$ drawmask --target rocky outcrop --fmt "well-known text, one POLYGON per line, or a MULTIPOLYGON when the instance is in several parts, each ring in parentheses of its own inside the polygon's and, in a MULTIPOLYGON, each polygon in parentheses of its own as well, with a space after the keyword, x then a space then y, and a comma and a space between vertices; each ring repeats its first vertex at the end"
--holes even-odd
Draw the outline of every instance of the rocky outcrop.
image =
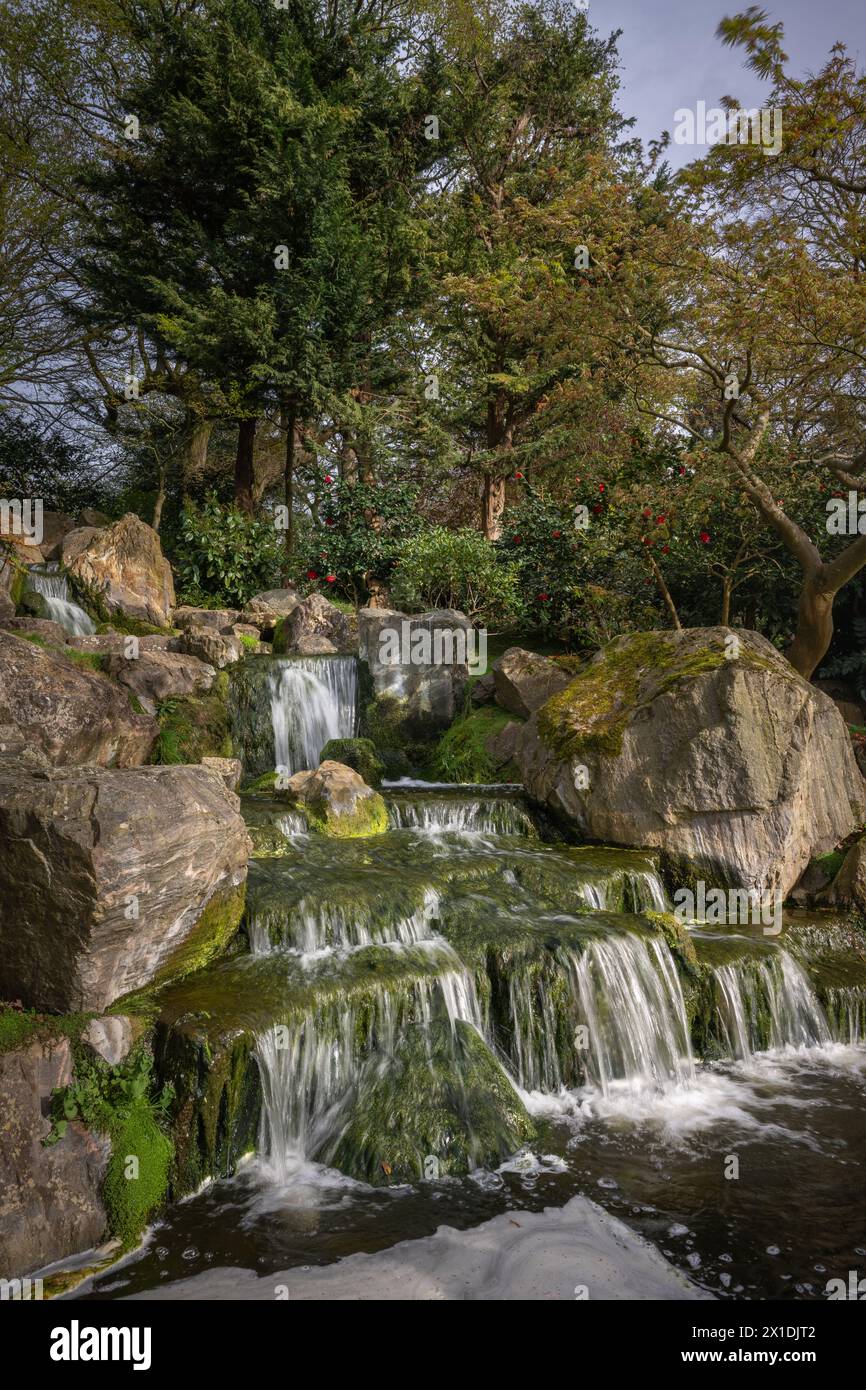
POLYGON ((0 998, 20 998, 27 1006, 54 1011, 102 1011, 120 996, 197 968, 224 946, 237 927, 242 912, 249 843, 237 800, 217 773, 201 766, 166 766, 135 769, 66 769, 48 774, 0 770, 0 982, 0 998))
POLYGON ((155 719, 133 712, 127 693, 101 674, 78 665, 57 651, 48 651, 31 642, 7 632, 0 632, 0 726, 15 726, 27 742, 42 752, 54 767, 89 764, 125 767, 136 766, 146 761, 159 731, 155 719))
POLYGON ((829 887, 817 900, 821 906, 850 908, 866 918, 866 836, 862 836, 848 850, 842 865, 829 887))
POLYGON ((615 640, 589 661, 564 690, 550 699, 518 733, 515 754, 528 794, 563 818, 583 837, 613 844, 662 848, 680 865, 690 864, 721 885, 791 890, 811 858, 833 848, 861 824, 866 807, 866 790, 842 718, 830 699, 801 678, 767 640, 752 632, 716 628, 635 634, 615 640))
POLYGON ((4 631, 16 633, 26 633, 31 636, 35 636, 50 644, 63 647, 69 642, 70 634, 58 623, 50 619, 27 616, 17 616, 0 623, 4 631))
POLYGON ((70 575, 88 588, 109 612, 119 610, 129 617, 161 627, 168 627, 176 603, 171 567, 163 555, 158 534, 131 512, 120 520, 107 528, 86 527, 72 531, 62 541, 62 563, 70 575))
POLYGON ((496 704, 510 713, 526 720, 551 697, 570 683, 571 677, 547 657, 516 647, 510 647, 492 666, 496 704))
POLYGON ((407 740, 431 740, 452 722, 460 709, 469 673, 468 659, 474 652, 472 625, 464 615, 454 610, 436 610, 412 617, 395 610, 366 608, 359 611, 359 654, 372 697, 362 715, 362 729, 380 747, 395 747, 407 740))
POLYGON ((239 661, 243 653, 243 647, 239 637, 223 634, 210 628, 194 627, 186 630, 173 644, 177 650, 220 670, 239 661))
POLYGON ((64 1039, 36 1040, 0 1054, 0 1095, 3 1101, 0 1116, 0 1271, 4 1278, 14 1278, 98 1244, 106 1232, 107 1219, 100 1195, 110 1153, 110 1139, 92 1134, 77 1121, 70 1122, 62 1139, 46 1148, 42 1143, 52 1128, 47 1112, 53 1090, 70 1084, 73 1070, 70 1041, 64 1039))
POLYGON ((317 770, 300 772, 289 779, 286 789, 280 795, 303 812, 311 829, 341 838, 356 838, 384 832, 388 826, 387 809, 381 796, 364 782, 363 778, 349 766, 326 759, 317 770))
POLYGON ((348 651, 352 643, 351 625, 348 616, 320 594, 314 593, 295 605, 287 616, 280 618, 274 631, 273 648, 274 655, 285 655, 297 653, 303 649, 308 654, 318 654, 319 650, 311 651, 312 641, 323 641, 329 644, 328 651, 348 651))
POLYGON ((205 756, 200 760, 203 766, 217 773, 231 792, 237 792, 240 785, 243 770, 241 760, 237 758, 229 757, 205 756))
POLYGON ((281 589, 269 590, 256 595, 248 601, 240 615, 240 621, 255 627, 263 638, 270 639, 280 619, 288 616, 299 604, 301 598, 292 586, 281 589))
POLYGON ((104 668, 111 677, 134 694, 147 713, 155 713, 158 705, 165 700, 206 693, 211 690, 216 678, 215 668, 194 656, 184 653, 165 650, 152 650, 143 652, 139 650, 139 655, 133 660, 120 653, 104 657, 104 668))

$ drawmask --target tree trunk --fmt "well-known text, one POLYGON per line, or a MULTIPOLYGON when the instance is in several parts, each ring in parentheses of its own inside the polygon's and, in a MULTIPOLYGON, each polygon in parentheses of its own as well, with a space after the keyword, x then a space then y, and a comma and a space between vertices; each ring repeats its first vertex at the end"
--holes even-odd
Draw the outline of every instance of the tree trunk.
POLYGON ((484 533, 488 540, 493 541, 500 539, 502 531, 502 518, 505 508, 505 480, 485 471, 482 505, 482 522, 484 533))
MULTIPOLYGON (((483 478, 482 511, 482 529, 488 540, 493 541, 500 539, 502 531, 502 518, 505 510, 507 461, 503 459, 502 464, 495 470, 485 471, 483 478)), ((511 452, 513 431, 508 414, 508 401, 504 392, 500 391, 487 404, 486 446, 488 451, 495 451, 505 454, 511 452)))
POLYGON ((235 465, 235 502, 242 511, 252 515, 254 508, 254 447, 257 425, 256 418, 244 418, 239 421, 238 441, 235 465))
POLYGON ((152 528, 155 532, 159 533, 166 494, 166 484, 167 464, 164 458, 160 464, 158 478, 158 486, 154 506, 152 521, 152 528))
POLYGON ((787 659, 803 677, 809 680, 829 648, 834 631, 833 606, 836 591, 828 591, 822 584, 823 575, 819 572, 804 578, 798 605, 798 622, 794 639, 786 653, 787 659))
POLYGON ((213 422, 194 413, 190 413, 182 463, 184 492, 188 491, 187 484, 190 479, 200 476, 205 472, 206 467, 208 446, 213 427, 213 422))
POLYGON ((286 431, 285 477, 285 503, 287 511, 283 568, 283 578, 285 584, 291 579, 294 539, 293 506, 294 486, 296 414, 295 404, 292 402, 285 406, 283 412, 286 431))
POLYGON ((727 575, 723 578, 722 585, 722 600, 720 620, 720 625, 726 627, 730 625, 730 617, 731 599, 733 584, 731 576, 727 575))
POLYGON ((676 607, 660 568, 653 557, 649 556, 650 565, 653 571, 656 583, 671 617, 673 625, 676 630, 682 630, 682 625, 676 607))

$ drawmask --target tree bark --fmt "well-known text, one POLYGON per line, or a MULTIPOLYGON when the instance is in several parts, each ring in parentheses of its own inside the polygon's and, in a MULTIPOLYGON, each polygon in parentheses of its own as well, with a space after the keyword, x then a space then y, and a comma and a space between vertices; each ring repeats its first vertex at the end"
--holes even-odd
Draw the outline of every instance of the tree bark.
POLYGON ((649 556, 649 560, 657 585, 671 617, 675 630, 682 630, 682 625, 674 602, 660 568, 653 557, 649 556))
POLYGON ((726 627, 730 625, 730 618, 731 598, 733 583, 731 576, 727 575, 723 578, 722 585, 722 600, 720 620, 720 625, 726 627))
POLYGON ((285 503, 287 511, 283 568, 283 583, 288 583, 291 578, 291 571, 294 542, 293 504, 294 490, 296 411, 294 402, 289 402, 284 408, 283 412, 286 431, 286 446, 284 478, 285 482, 285 503))
POLYGON ((213 422, 191 412, 189 419, 188 432, 182 461, 184 492, 188 480, 204 473, 206 467, 208 446, 213 427, 213 422))
POLYGON ((152 519, 152 529, 158 534, 160 529, 162 513, 166 496, 166 484, 167 464, 164 458, 159 465, 158 484, 152 519))
MULTIPOLYGON (((504 459, 502 465, 498 470, 485 471, 483 477, 482 510, 482 530, 489 541, 497 541, 502 532, 502 518, 505 510, 506 490, 505 474, 507 470, 504 459)), ((513 432, 508 413, 508 402, 504 392, 500 391, 488 402, 486 436, 487 450, 506 453, 511 451, 513 441, 512 436, 513 432)))
POLYGON ((252 516, 254 508, 254 445, 258 421, 254 418, 244 418, 239 421, 238 441, 235 465, 235 500, 238 507, 252 516))

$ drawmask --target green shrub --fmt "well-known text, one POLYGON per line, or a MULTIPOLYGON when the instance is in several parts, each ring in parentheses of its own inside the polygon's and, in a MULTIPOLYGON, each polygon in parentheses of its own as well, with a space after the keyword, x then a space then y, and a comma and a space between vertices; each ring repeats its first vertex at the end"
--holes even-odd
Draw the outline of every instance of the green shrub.
POLYGON ((214 494, 199 506, 190 503, 184 510, 181 525, 182 546, 178 567, 182 602, 200 605, 242 607, 253 594, 278 585, 283 552, 283 537, 271 520, 251 517, 234 506, 222 506, 214 494))
POLYGON ((499 562, 494 546, 478 531, 466 527, 455 531, 437 526, 424 531, 404 542, 399 551, 392 581, 392 596, 396 605, 408 609, 450 608, 463 612, 468 617, 489 626, 500 627, 519 624, 523 612, 519 592, 518 574, 515 567, 499 562))
POLYGON ((487 783, 506 779, 502 769, 495 768, 486 747, 489 739, 500 732, 514 717, 496 706, 483 706, 459 719, 443 734, 436 749, 432 764, 433 775, 442 780, 463 783, 487 783))

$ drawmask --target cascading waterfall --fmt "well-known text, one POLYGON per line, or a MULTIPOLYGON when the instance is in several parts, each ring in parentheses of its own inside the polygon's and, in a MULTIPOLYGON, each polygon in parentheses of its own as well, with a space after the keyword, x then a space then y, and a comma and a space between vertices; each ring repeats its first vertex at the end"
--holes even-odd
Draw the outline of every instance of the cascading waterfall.
POLYGON ((432 835, 450 834, 529 835, 533 833, 532 821, 518 800, 502 797, 484 800, 426 797, 409 798, 391 795, 388 799, 389 822, 392 829, 409 829, 432 835))
POLYGON ((353 737, 356 726, 357 691, 357 663, 354 657, 275 658, 267 675, 274 743, 274 767, 287 769, 289 774, 318 767, 322 749, 330 739, 353 737))
POLYGON ((861 1045, 866 1042, 866 988, 854 986, 830 987, 825 1002, 825 1011, 831 1032, 835 1041, 851 1045, 861 1045))
POLYGON ((375 944, 393 944, 410 945, 429 940, 445 945, 441 937, 432 934, 430 924, 438 912, 439 894, 431 888, 424 895, 423 902, 412 911, 387 917, 375 901, 349 904, 339 902, 302 900, 290 911, 252 911, 249 923, 250 944, 254 955, 267 955, 276 949, 293 950, 303 955, 363 948, 375 944))
POLYGON ((720 966, 713 971, 717 986, 717 1015, 726 1052, 731 1057, 745 1059, 766 1048, 805 1048, 823 1046, 832 1040, 831 1030, 820 1002, 804 970, 787 951, 781 949, 770 957, 720 966))
POLYGON ((666 912, 669 908, 663 884, 657 873, 633 869, 610 881, 588 882, 582 886, 582 893, 587 906, 594 910, 600 911, 620 909, 635 912, 653 911, 666 912), (615 897, 622 901, 613 901, 615 897))
POLYGON ((57 564, 49 565, 45 570, 31 569, 28 576, 28 587, 43 596, 51 620, 56 622, 72 635, 80 636, 94 634, 95 625, 85 611, 69 599, 68 581, 65 575, 60 574, 57 564))

